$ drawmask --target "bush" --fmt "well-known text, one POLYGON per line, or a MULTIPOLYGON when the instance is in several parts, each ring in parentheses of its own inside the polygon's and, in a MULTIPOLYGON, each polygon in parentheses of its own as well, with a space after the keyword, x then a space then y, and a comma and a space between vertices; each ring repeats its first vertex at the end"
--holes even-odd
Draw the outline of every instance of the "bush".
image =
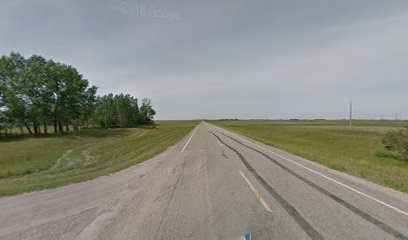
POLYGON ((403 156, 405 160, 408 160, 408 126, 404 128, 397 131, 392 131, 388 132, 383 136, 382 141, 382 142, 388 150, 395 151, 399 153, 403 156))

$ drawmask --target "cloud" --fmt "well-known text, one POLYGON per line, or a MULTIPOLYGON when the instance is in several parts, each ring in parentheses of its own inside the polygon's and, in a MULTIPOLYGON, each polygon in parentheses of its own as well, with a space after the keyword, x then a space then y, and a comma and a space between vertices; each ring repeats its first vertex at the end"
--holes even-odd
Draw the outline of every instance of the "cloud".
POLYGON ((358 117, 370 117, 376 114, 392 116, 397 112, 408 114, 405 104, 408 87, 407 57, 408 23, 408 2, 396 1, 391 4, 384 1, 233 1, 179 1, 107 0, 105 1, 71 1, 67 2, 43 1, 6 1, 0 10, 0 54, 7 54, 11 51, 18 51, 25 55, 38 54, 74 65, 94 84, 98 86, 101 94, 112 92, 124 92, 133 94, 139 97, 151 97, 158 111, 158 118, 166 119, 238 117, 243 118, 307 118, 339 118, 347 114, 348 100, 354 99, 358 117), (177 20, 150 14, 141 15, 138 11, 142 5, 147 9, 152 6, 163 13, 177 13, 181 17, 177 20))

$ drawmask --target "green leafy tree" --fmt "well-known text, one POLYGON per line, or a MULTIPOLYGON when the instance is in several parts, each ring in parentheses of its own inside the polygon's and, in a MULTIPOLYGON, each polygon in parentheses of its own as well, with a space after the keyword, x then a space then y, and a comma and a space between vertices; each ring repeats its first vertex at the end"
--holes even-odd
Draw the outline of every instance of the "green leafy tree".
POLYGON ((139 124, 139 120, 140 112, 138 104, 138 99, 132 97, 131 107, 132 109, 132 127, 134 127, 138 125, 139 124))
POLYGON ((76 131, 82 126, 88 127, 90 122, 97 123, 102 127, 110 128, 117 127, 125 128, 145 124, 153 124, 153 118, 156 113, 151 104, 151 100, 146 98, 142 100, 142 104, 139 109, 137 98, 127 94, 114 95, 111 93, 101 97, 97 96, 97 87, 89 85, 88 81, 72 66, 48 60, 38 55, 34 55, 26 59, 18 53, 12 53, 8 56, 0 56, 0 130, 10 129, 14 126, 18 126, 23 134, 23 127, 27 128, 28 134, 35 134, 48 133, 48 125, 53 124, 55 133, 69 131, 71 126, 76 131))
POLYGON ((91 119, 92 121, 92 116, 94 112, 98 101, 96 93, 97 93, 97 88, 96 86, 92 86, 86 90, 84 96, 81 107, 80 121, 81 125, 87 127, 88 129, 91 119))
POLYGON ((97 113, 99 121, 99 124, 103 127, 107 128, 111 128, 115 126, 116 121, 115 116, 115 107, 114 103, 113 94, 110 93, 110 94, 102 96, 99 100, 98 104, 97 113))
POLYGON ((118 127, 122 128, 127 127, 132 127, 132 104, 131 106, 132 101, 131 97, 129 94, 125 95, 122 93, 118 95, 115 95, 114 100, 117 116, 117 123, 118 127))
POLYGON ((26 61, 23 56, 17 53, 11 53, 10 56, 2 56, 0 59, 0 71, 1 93, 2 101, 4 102, 4 106, 10 119, 13 119, 21 124, 25 126, 29 133, 32 134, 30 118, 32 103, 28 95, 29 90, 25 80, 22 77, 26 71, 26 61))
POLYGON ((152 106, 151 101, 150 99, 146 98, 144 98, 140 107, 139 116, 139 123, 142 124, 149 125, 154 124, 154 123, 153 119, 156 113, 152 106))
POLYGON ((25 93, 30 103, 30 107, 28 110, 28 117, 33 126, 34 134, 40 134, 41 132, 40 124, 44 122, 44 132, 47 133, 47 120, 50 116, 50 100, 52 92, 50 92, 47 82, 47 74, 46 67, 47 61, 42 56, 34 55, 26 60, 26 66, 25 70, 21 75, 21 79, 26 90, 25 93))

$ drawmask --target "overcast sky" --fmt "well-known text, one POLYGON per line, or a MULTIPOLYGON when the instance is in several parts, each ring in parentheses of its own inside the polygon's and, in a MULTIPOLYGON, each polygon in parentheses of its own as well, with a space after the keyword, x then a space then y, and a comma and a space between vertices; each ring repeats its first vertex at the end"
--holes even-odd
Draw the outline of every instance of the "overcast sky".
POLYGON ((235 0, 189 0, 181 1, 159 0, 72 0, 68 1, 42 0, 23 1, 19 0, 2 0, 0 7, 0 55, 16 51, 27 57, 36 54, 75 66, 91 83, 99 87, 99 94, 127 92, 140 98, 149 97, 158 112, 156 119, 230 118, 346 118, 348 114, 348 101, 353 100, 356 118, 386 117, 393 118, 401 114, 408 119, 408 1, 302 0, 263 1, 235 0))

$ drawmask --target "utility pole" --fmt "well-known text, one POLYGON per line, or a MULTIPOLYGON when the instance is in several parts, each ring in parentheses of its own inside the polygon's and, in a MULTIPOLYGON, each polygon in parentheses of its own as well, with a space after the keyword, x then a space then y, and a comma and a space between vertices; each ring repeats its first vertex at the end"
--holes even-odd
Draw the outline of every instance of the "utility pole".
POLYGON ((352 101, 350 101, 349 106, 349 116, 350 114, 349 118, 350 116, 349 121, 349 127, 351 131, 352 127, 352 101))

